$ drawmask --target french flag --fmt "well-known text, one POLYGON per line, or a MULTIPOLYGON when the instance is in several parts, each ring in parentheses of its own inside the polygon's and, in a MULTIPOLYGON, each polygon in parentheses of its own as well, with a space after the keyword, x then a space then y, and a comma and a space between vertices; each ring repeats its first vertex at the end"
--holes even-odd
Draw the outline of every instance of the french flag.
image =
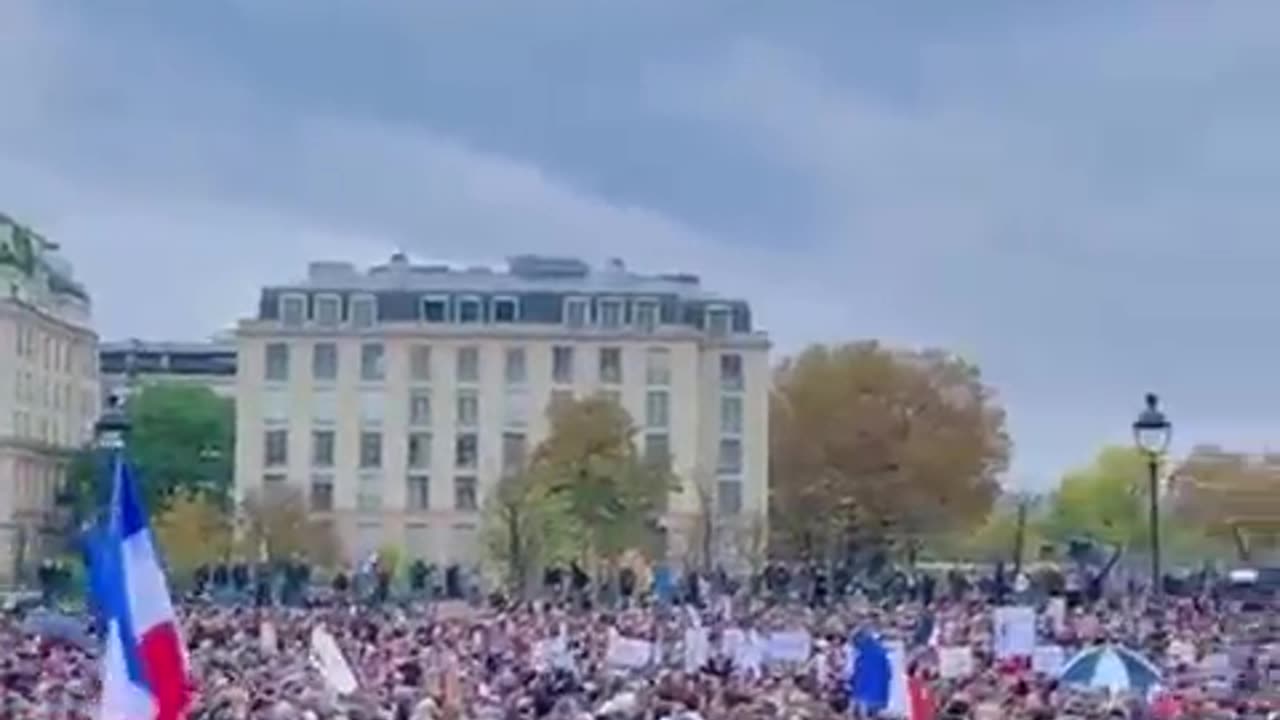
POLYGON ((90 583, 106 626, 106 643, 103 656, 103 683, 98 720, 183 720, 191 700, 186 654, 147 518, 127 463, 118 456, 113 466, 113 495, 106 529, 94 544, 90 583))
POLYGON ((934 720, 934 703, 927 684, 923 679, 908 671, 904 648, 900 642, 887 645, 867 631, 860 631, 850 640, 848 690, 850 699, 867 711, 883 717, 902 718, 906 720, 934 720))

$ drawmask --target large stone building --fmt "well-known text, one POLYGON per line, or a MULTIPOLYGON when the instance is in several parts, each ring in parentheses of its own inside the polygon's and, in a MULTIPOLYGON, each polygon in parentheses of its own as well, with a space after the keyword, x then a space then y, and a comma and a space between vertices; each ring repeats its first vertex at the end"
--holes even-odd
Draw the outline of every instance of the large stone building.
POLYGON ((706 292, 695 275, 637 275, 616 260, 600 270, 574 259, 519 256, 501 271, 413 264, 402 254, 364 272, 347 263, 313 262, 304 281, 262 289, 257 316, 239 324, 236 475, 238 493, 292 485, 305 493, 313 513, 333 520, 348 558, 357 558, 385 544, 403 545, 408 555, 442 563, 477 561, 481 505, 499 477, 549 432, 544 408, 559 394, 612 393, 635 419, 644 453, 669 454, 683 486, 670 500, 666 525, 673 555, 681 554, 701 513, 699 497, 710 497, 722 522, 762 517, 767 504, 769 341, 753 327, 749 304, 706 292))
POLYGON ((107 342, 99 344, 99 363, 103 398, 114 396, 123 400, 141 387, 156 382, 197 384, 208 387, 220 396, 230 398, 234 396, 236 381, 236 346, 233 338, 216 338, 208 342, 150 342, 133 339, 125 341, 107 342))
POLYGON ((58 247, 7 217, 0 215, 0 581, 8 580, 23 566, 29 567, 41 554, 54 550, 52 540, 60 530, 55 503, 72 452, 90 438, 98 409, 96 337, 90 325, 90 295, 75 281, 69 264, 56 253, 58 247))

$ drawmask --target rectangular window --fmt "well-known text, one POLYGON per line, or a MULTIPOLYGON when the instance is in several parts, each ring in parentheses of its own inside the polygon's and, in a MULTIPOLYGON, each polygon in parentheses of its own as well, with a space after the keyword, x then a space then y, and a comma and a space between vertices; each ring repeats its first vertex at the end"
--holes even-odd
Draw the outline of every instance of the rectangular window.
POLYGON ((743 426, 743 402, 740 396, 726 396, 721 398, 720 407, 720 425, 721 433, 727 435, 741 435, 743 426))
POLYGON ((742 471, 742 443, 740 439, 734 438, 722 438, 719 443, 717 462, 717 473, 723 475, 739 475, 742 471))
POLYGON ((337 407, 337 397, 335 392, 331 390, 315 390, 311 396, 311 416, 313 424, 330 425, 336 423, 337 407))
POLYGON ((472 297, 460 298, 457 302, 457 322, 463 324, 475 324, 482 321, 482 307, 481 302, 478 298, 472 297))
POLYGON ((667 466, 671 462, 669 436, 665 433, 646 433, 644 440, 644 449, 643 456, 646 462, 667 466))
POLYGON ((307 299, 305 295, 288 294, 281 297, 280 304, 280 313, 282 324, 288 327, 299 327, 305 324, 307 315, 306 308, 307 299))
POLYGON ((280 467, 288 464, 288 431, 283 429, 271 429, 264 432, 264 466, 271 467, 280 467))
POLYGON ((382 490, 382 478, 380 474, 375 472, 361 472, 358 479, 356 504, 358 511, 367 512, 376 512, 381 510, 383 505, 382 490))
POLYGON ((329 468, 335 465, 335 432, 331 430, 312 430, 311 463, 313 467, 322 468, 329 468))
POLYGON ((290 412, 290 396, 286 389, 268 388, 262 394, 262 414, 263 422, 268 425, 288 425, 290 412))
POLYGON ((739 391, 743 389, 744 382, 743 375, 743 362, 741 354, 725 353, 720 356, 720 381, 722 390, 739 391))
POLYGON ((574 391, 566 389, 555 389, 551 391, 547 409, 551 410, 563 405, 574 401, 574 391))
POLYGON ((431 425, 431 394, 429 390, 419 390, 410 391, 409 402, 409 422, 410 426, 427 427, 431 425))
POLYGON ((646 384, 653 386, 669 386, 671 382, 671 352, 666 348, 649 348, 646 353, 646 384))
POLYGON ((359 452, 359 468, 364 469, 378 469, 382 467, 382 434, 378 432, 364 431, 360 433, 359 452))
POLYGON ((646 397, 646 426, 650 428, 666 428, 669 424, 669 394, 664 390, 649 390, 646 397))
POLYGON ((425 322, 436 324, 448 322, 448 299, 443 297, 429 297, 422 300, 422 317, 425 322))
POLYGON ((526 436, 522 433, 513 433, 509 432, 503 434, 502 453, 502 475, 507 476, 515 475, 522 471, 524 466, 526 450, 526 436))
POLYGON ((599 349, 599 381, 608 384, 621 384, 623 380, 622 359, 621 349, 616 347, 605 347, 599 349))
POLYGON ((478 435, 472 431, 457 434, 455 442, 455 467, 462 469, 476 469, 478 462, 478 435))
POLYGON ((457 348, 456 361, 456 381, 460 383, 473 383, 479 381, 480 373, 480 357, 479 348, 471 346, 457 348))
POLYGON ((589 306, 587 298, 567 298, 564 307, 565 324, 572 328, 583 328, 589 325, 589 306))
POLYGON ((278 342, 272 342, 265 345, 265 381, 284 382, 289 380, 289 344, 278 342))
POLYGON ((263 475, 263 485, 264 491, 268 494, 277 494, 282 492, 287 482, 287 476, 283 473, 268 473, 263 475))
POLYGON ((361 346, 361 380, 365 382, 382 382, 385 378, 385 346, 380 343, 366 343, 361 346))
POLYGON ((633 311, 634 315, 633 319, 635 328, 642 333, 650 334, 656 331, 658 325, 659 311, 658 303, 648 300, 634 302, 633 311))
POLYGON ((336 381, 338 374, 338 349, 336 344, 331 342, 323 342, 314 344, 312 351, 312 376, 314 381, 336 381))
POLYGON ((518 301, 514 298, 497 298, 493 300, 492 309, 492 321, 495 323, 505 323, 503 324, 515 323, 518 319, 518 301))
POLYGON ((385 419, 385 394, 380 390, 363 390, 359 392, 361 425, 368 427, 380 427, 385 419))
POLYGON ((529 416, 530 396, 528 388, 523 386, 508 386, 504 393, 504 427, 523 427, 527 426, 529 416))
POLYGON ((368 329, 374 327, 377 321, 376 300, 373 296, 362 295, 351 297, 350 306, 351 326, 356 329, 368 329))
POLYGON ((714 337, 725 337, 729 335, 732 327, 732 317, 731 312, 728 308, 722 307, 712 307, 707 310, 706 319, 706 329, 709 334, 714 337))
POLYGON ((552 347, 552 381, 557 384, 572 384, 574 380, 574 348, 570 346, 557 345, 552 347))
POLYGON ((598 393, 605 401, 619 406, 623 406, 621 391, 615 390, 602 390, 598 393))
POLYGON ((456 424, 460 427, 476 427, 479 423, 479 394, 474 390, 459 390, 456 397, 456 424))
POLYGON ((508 384, 522 384, 527 382, 526 350, 522 347, 512 347, 505 350, 505 379, 508 384))
POLYGON ((454 480, 454 506, 457 511, 474 512, 478 507, 478 496, 477 480, 475 476, 456 476, 454 480))
POLYGON ((341 299, 338 295, 326 294, 316 295, 314 311, 316 325, 325 328, 337 328, 341 323, 341 299))
POLYGON ((406 497, 408 509, 412 511, 425 511, 430 509, 430 484, 428 475, 420 474, 412 474, 407 477, 406 497))
POLYGON ((312 474, 309 491, 309 507, 314 512, 332 512, 334 505, 334 487, 333 476, 328 474, 312 474))
POLYGON ((407 440, 407 466, 412 469, 426 469, 431 467, 431 460, 432 434, 423 432, 409 433, 407 440))
POLYGON ((432 355, 430 346, 424 345, 413 345, 410 350, 410 379, 415 382, 423 383, 430 382, 432 376, 431 367, 432 355))
POLYGON ((741 513, 743 504, 742 489, 742 483, 737 480, 720 480, 717 485, 717 510, 720 515, 737 515, 741 513))
POLYGON ((614 299, 606 299, 598 301, 598 325, 603 328, 610 329, 618 329, 622 327, 623 321, 623 304, 620 300, 614 299))

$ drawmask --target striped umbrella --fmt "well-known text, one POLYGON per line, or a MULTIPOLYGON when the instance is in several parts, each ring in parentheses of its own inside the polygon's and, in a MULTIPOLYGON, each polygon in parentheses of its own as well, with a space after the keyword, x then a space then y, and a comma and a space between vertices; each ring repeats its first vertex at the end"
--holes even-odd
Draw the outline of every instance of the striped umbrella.
POLYGON ((1145 696, 1151 689, 1161 683, 1161 674, 1158 668, 1145 658, 1131 650, 1113 645, 1103 645, 1081 651, 1063 666, 1059 678, 1065 683, 1114 692, 1135 691, 1145 696))

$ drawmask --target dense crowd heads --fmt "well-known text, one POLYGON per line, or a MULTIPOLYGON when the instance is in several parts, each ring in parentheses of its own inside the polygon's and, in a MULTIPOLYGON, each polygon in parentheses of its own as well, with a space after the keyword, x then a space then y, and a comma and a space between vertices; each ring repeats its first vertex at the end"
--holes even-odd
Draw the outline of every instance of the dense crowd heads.
MULTIPOLYGON (((1266 718, 1280 707, 1280 623, 1273 598, 1237 596, 1206 587, 1160 600, 1127 588, 1109 596, 1070 591, 1061 600, 1037 588, 1004 588, 956 577, 925 581, 902 575, 887 583, 834 592, 825 576, 774 570, 757 583, 678 582, 675 596, 662 601, 634 584, 611 597, 587 599, 576 576, 556 597, 529 603, 442 601, 371 602, 350 589, 302 607, 241 603, 189 600, 180 605, 197 697, 190 717, 200 720, 338 718, 349 720, 663 718, 678 720, 824 719, 860 716, 850 688, 851 638, 870 637, 901 647, 918 714, 927 705, 926 717, 1016 720, 1090 718, 1266 718), (1034 608, 1036 648, 1060 648, 1062 658, 1100 642, 1124 646, 1152 660, 1165 677, 1160 690, 1151 693, 1095 690, 1060 682, 1038 657, 1001 656, 996 603, 1034 608), (312 648, 318 627, 334 637, 359 686, 352 693, 339 692, 312 648), (806 638, 799 656, 773 657, 769 637, 806 638)), ((99 672, 93 646, 35 634, 16 612, 0 620, 0 716, 6 720, 87 720, 93 717, 99 672)))

